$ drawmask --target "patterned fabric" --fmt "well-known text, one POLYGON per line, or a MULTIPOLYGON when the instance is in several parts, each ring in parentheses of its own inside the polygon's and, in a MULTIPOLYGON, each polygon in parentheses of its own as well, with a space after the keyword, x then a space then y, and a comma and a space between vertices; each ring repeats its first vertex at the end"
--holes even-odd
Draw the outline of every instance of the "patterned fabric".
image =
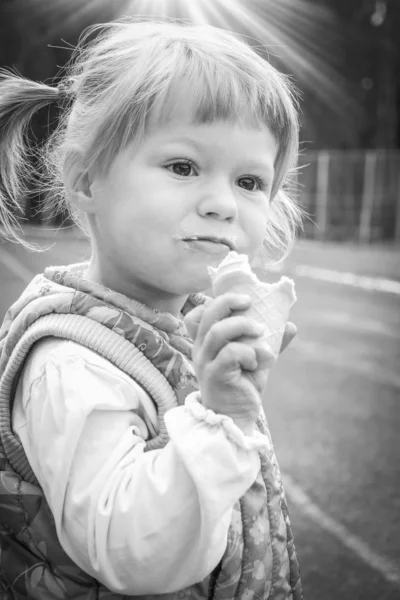
MULTIPOLYGON (((69 267, 50 268, 35 278, 21 297, 9 310, 0 333, 0 397, 4 397, 6 369, 17 362, 15 358, 30 330, 51 314, 62 320, 64 315, 81 315, 86 327, 79 333, 83 343, 91 347, 89 331, 99 324, 136 346, 171 385, 177 397, 170 405, 182 403, 188 392, 197 387, 191 362, 191 342, 183 322, 169 314, 157 312, 124 296, 82 278, 86 265, 82 264, 69 267)), ((255 482, 235 506, 226 549, 220 564, 204 581, 176 593, 139 597, 145 599, 186 600, 260 600, 298 600, 302 597, 300 579, 286 503, 278 467, 265 417, 260 417, 257 427, 270 439, 270 450, 261 456, 261 470, 255 482)), ((10 464, 10 455, 5 452, 5 446, 0 445, 0 574, 0 592, 2 598, 14 600, 31 599, 121 600, 123 596, 112 592, 84 572, 70 560, 59 544, 51 512, 41 489, 23 478, 10 464)), ((0 409, 0 438, 4 443, 6 432, 9 436, 12 393, 7 392, 9 406, 0 409)), ((205 297, 200 294, 190 297, 183 312, 205 301, 205 297)), ((152 447, 163 447, 168 440, 159 437, 154 439, 152 447)), ((159 420, 165 408, 159 405, 159 420)))
MULTIPOLYGON (((83 315, 98 322, 129 340, 156 366, 174 388, 181 389, 189 385, 197 388, 194 370, 190 362, 184 358, 191 358, 191 341, 183 321, 170 314, 154 310, 136 301, 96 283, 86 280, 82 276, 87 267, 86 262, 68 267, 48 267, 43 274, 35 278, 21 297, 8 311, 0 335, 0 346, 4 343, 0 364, 0 374, 15 344, 15 335, 33 323, 39 316, 53 312, 83 315)), ((204 302, 207 298, 201 294, 195 294, 190 296, 183 310, 184 315, 193 307, 204 302)))

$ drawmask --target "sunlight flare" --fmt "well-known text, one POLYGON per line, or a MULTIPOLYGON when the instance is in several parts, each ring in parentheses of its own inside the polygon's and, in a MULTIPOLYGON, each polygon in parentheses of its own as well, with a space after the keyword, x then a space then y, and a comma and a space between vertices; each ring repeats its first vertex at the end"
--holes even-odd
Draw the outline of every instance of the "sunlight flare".
MULTIPOLYGON (((332 31, 333 16, 326 7, 303 0, 134 0, 123 0, 113 3, 106 0, 71 0, 67 3, 63 0, 29 0, 30 10, 34 10, 47 26, 48 36, 54 39, 67 36, 69 32, 79 30, 79 26, 128 15, 144 18, 181 19, 200 24, 209 24, 237 33, 245 38, 262 55, 266 56, 281 70, 291 77, 299 89, 309 92, 334 111, 341 112, 351 105, 347 82, 334 66, 335 49, 332 31)), ((22 6, 26 6, 27 0, 15 0, 22 6)))

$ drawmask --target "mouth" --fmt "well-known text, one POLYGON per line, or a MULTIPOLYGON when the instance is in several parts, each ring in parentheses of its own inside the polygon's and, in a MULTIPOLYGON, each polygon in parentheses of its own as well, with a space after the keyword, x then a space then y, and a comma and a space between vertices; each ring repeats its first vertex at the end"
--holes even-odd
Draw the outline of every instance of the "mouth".
POLYGON ((195 242, 207 242, 222 245, 227 247, 231 251, 237 251, 237 247, 235 242, 232 238, 228 238, 223 236, 210 236, 194 235, 183 238, 183 241, 190 242, 190 241, 195 242))

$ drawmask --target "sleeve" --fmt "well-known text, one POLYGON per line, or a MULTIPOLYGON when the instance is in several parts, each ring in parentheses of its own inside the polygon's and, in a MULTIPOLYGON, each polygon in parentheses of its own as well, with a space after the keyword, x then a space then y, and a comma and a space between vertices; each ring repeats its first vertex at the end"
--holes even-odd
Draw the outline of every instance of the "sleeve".
POLYGON ((26 368, 23 374, 21 399, 17 399, 13 417, 29 461, 41 485, 54 516, 60 543, 69 556, 84 570, 115 592, 128 595, 157 594, 179 590, 205 578, 219 562, 224 552, 234 504, 255 481, 260 467, 258 450, 263 441, 256 437, 247 439, 231 420, 206 410, 192 396, 185 405, 171 409, 165 419, 171 441, 162 449, 145 452, 145 440, 149 434, 145 419, 140 416, 144 391, 112 365, 93 353, 93 359, 82 355, 55 356, 47 353, 44 365, 35 373, 26 368))

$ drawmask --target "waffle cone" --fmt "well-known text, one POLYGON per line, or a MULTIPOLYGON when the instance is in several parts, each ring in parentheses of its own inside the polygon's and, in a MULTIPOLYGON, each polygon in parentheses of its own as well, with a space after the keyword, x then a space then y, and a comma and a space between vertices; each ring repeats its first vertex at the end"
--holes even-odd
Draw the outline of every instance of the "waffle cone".
POLYGON ((265 326, 264 334, 272 351, 276 355, 279 353, 286 324, 289 318, 290 309, 293 303, 292 297, 293 283, 289 278, 282 278, 278 284, 238 284, 231 287, 229 291, 241 294, 246 294, 250 296, 252 301, 250 307, 245 314, 265 326))
POLYGON ((213 287, 213 293, 217 296, 227 292, 231 292, 249 295, 251 299, 251 306, 244 314, 265 326, 264 334, 272 351, 275 355, 279 353, 286 324, 289 318, 290 309, 296 300, 293 280, 283 276, 277 283, 271 284, 261 282, 251 270, 246 256, 231 252, 233 265, 229 263, 229 255, 219 267, 210 271, 213 287), (243 269, 240 263, 239 258, 243 263, 243 269))

